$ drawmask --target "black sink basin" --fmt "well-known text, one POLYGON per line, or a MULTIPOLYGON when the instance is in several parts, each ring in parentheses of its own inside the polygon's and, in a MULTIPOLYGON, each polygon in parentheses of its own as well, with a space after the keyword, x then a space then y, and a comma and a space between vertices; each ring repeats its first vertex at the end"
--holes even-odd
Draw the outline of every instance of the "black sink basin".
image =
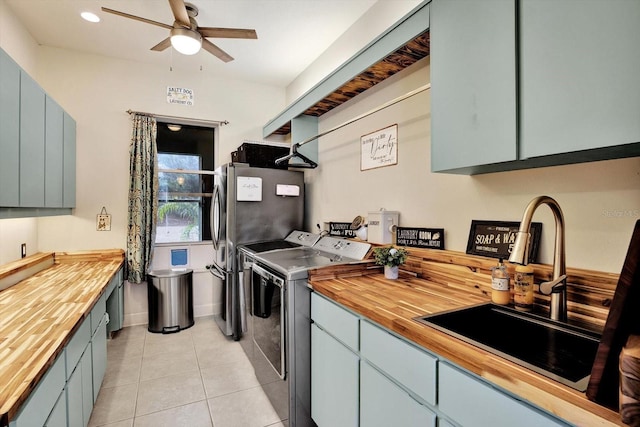
POLYGON ((580 391, 586 390, 600 339, 597 333, 528 313, 519 312, 511 308, 489 304, 475 306, 432 315, 414 318, 419 322, 426 324, 485 350, 528 368, 580 391))

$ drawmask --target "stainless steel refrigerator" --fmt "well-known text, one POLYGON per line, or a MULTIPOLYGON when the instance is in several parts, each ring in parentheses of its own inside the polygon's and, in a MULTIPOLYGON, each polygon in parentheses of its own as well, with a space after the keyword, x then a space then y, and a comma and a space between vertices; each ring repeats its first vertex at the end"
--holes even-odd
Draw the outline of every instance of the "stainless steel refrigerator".
POLYGON ((216 169, 214 179, 214 188, 211 215, 212 238, 214 249, 214 260, 210 270, 214 276, 218 299, 222 302, 221 313, 214 316, 221 330, 225 335, 232 336, 237 340, 240 336, 239 271, 237 245, 258 241, 284 239, 292 230, 303 228, 304 214, 304 177, 302 172, 277 169, 257 168, 240 163, 229 163, 216 169))

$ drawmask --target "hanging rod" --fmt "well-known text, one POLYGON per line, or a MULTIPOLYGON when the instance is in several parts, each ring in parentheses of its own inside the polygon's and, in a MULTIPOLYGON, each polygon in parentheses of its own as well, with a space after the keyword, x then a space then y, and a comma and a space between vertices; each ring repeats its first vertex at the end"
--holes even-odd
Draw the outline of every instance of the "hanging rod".
POLYGON ((375 113, 391 106, 415 95, 430 89, 431 85, 432 84, 428 83, 427 84, 407 93, 385 103, 369 111, 355 117, 343 123, 310 138, 308 138, 296 144, 299 147, 312 141, 322 136, 324 136, 335 131, 375 113))
POLYGON ((322 136, 324 136, 375 113, 391 106, 431 88, 431 84, 427 82, 427 84, 387 102, 369 111, 355 117, 341 124, 300 142, 292 144, 290 154, 286 156, 276 159, 274 163, 278 164, 295 157, 299 157, 309 165, 289 165, 293 167, 305 167, 314 168, 318 165, 296 152, 299 147, 312 141, 322 136))
POLYGON ((130 109, 125 112, 130 115, 135 114, 153 117, 160 121, 188 125, 192 125, 196 126, 204 124, 211 124, 223 126, 230 123, 226 120, 218 121, 214 120, 194 119, 192 118, 162 115, 144 112, 136 111, 130 109))

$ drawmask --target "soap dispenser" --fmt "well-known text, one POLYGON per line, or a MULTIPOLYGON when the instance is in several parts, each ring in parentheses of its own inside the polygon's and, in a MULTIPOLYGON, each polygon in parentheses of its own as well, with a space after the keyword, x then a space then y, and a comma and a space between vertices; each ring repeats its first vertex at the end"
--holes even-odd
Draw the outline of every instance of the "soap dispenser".
POLYGON ((496 304, 505 305, 509 304, 511 298, 510 295, 510 280, 508 272, 501 257, 497 266, 491 268, 492 284, 492 302, 496 304))

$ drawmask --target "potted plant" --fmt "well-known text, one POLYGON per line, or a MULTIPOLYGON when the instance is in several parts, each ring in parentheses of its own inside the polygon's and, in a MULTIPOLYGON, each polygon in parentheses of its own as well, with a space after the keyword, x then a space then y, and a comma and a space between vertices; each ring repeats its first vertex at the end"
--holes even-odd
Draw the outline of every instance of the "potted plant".
POLYGON ((398 279, 398 266, 403 264, 406 260, 408 253, 406 249, 402 248, 397 248, 393 246, 389 246, 385 247, 379 247, 374 249, 374 257, 376 264, 384 266, 385 277, 391 279, 398 279))

